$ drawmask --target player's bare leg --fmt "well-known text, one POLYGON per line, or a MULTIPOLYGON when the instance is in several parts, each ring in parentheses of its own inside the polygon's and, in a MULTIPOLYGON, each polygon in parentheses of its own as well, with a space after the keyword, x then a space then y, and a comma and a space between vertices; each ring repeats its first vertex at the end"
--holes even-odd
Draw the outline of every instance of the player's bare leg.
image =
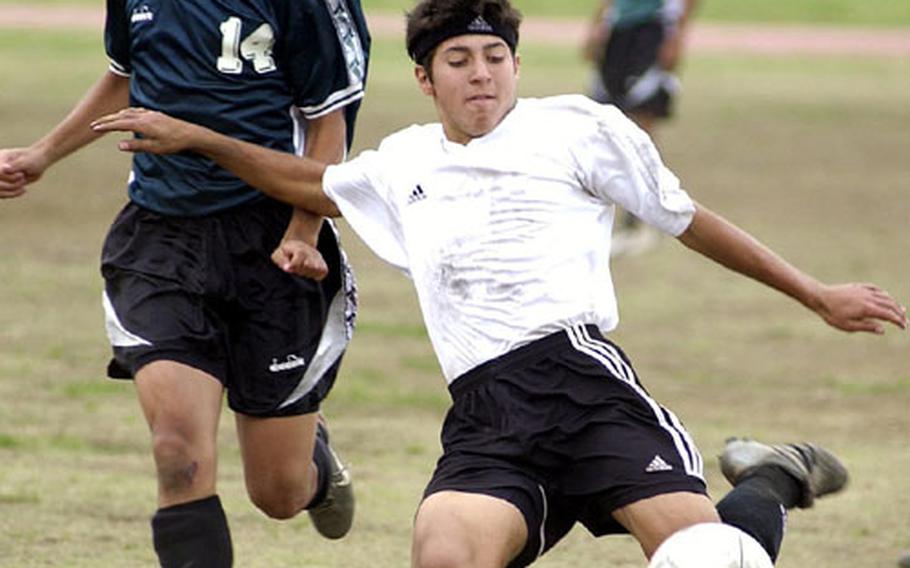
POLYGON ((638 541, 645 555, 649 558, 661 543, 674 533, 682 529, 699 523, 720 522, 720 518, 711 501, 707 496, 694 493, 677 492, 659 495, 632 503, 613 512, 614 518, 628 530, 638 541))
POLYGON ((315 527, 325 537, 335 539, 343 537, 349 530, 353 521, 354 503, 350 477, 344 465, 328 443, 328 431, 323 419, 315 413, 288 417, 260 418, 237 415, 237 427, 243 459, 247 489, 253 503, 270 517, 280 519, 292 518, 304 509, 308 509, 315 527))
POLYGON ((222 401, 223 387, 218 380, 203 372, 179 363, 168 361, 157 361, 143 367, 135 377, 137 393, 152 436, 152 447, 159 480, 159 506, 164 507, 210 496, 215 493, 216 449, 216 436, 222 401))
POLYGON ((156 361, 145 366, 136 374, 135 382, 140 403, 150 428, 159 487, 158 510, 152 520, 154 546, 162 567, 167 568, 183 566, 203 558, 214 568, 229 567, 232 563, 232 549, 227 522, 220 501, 215 493, 216 469, 216 440, 223 390, 221 383, 210 375, 182 364, 170 361, 156 361))
POLYGON ((507 501, 486 495, 451 491, 442 491, 429 496, 421 505, 416 516, 412 548, 412 568, 419 568, 500 568, 505 567, 523 548, 527 539, 527 525, 519 509, 507 501))

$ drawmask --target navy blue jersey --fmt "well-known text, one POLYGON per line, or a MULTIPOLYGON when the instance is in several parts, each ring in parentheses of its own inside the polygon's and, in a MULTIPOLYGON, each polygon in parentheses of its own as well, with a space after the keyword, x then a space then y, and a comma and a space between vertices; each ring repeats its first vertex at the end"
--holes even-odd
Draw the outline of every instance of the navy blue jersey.
MULTIPOLYGON (((226 135, 282 151, 302 153, 306 121, 345 107, 349 142, 359 101, 363 96, 370 41, 359 0, 108 0, 105 43, 113 72, 130 77, 130 104, 160 111, 205 126, 226 135)), ((129 186, 129 197, 140 205, 166 215, 187 216, 204 215, 258 199, 262 195, 226 170, 198 154, 188 152, 172 155, 136 154, 129 186)))

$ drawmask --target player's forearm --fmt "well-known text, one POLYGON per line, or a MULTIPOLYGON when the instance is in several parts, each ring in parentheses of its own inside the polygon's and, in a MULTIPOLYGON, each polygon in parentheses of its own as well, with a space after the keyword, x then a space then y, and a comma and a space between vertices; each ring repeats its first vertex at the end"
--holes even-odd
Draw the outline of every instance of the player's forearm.
POLYGON ((291 239, 303 241, 313 246, 316 246, 323 221, 323 216, 300 207, 295 207, 291 219, 285 232, 284 239, 291 239))
MULTIPOLYGON (((346 151, 346 122, 343 108, 307 122, 304 152, 304 156, 326 164, 340 163, 344 158, 346 151)), ((300 208, 295 208, 294 213, 285 234, 285 238, 298 239, 315 246, 318 239, 318 235, 322 225, 322 216, 300 208)))
POLYGON ((343 108, 321 117, 309 120, 306 124, 306 130, 304 156, 326 164, 337 164, 344 160, 346 152, 346 121, 343 108))
POLYGON ((699 206, 691 225, 679 238, 683 244, 728 268, 765 284, 795 299, 810 309, 817 312, 821 309, 822 284, 790 264, 750 235, 711 211, 699 206))
POLYGON ((129 105, 129 79, 108 72, 93 85, 85 96, 61 122, 45 136, 32 145, 31 149, 41 153, 48 165, 52 164, 101 137, 101 133, 95 132, 89 125, 98 116, 110 113, 129 105))
POLYGON ((681 29, 686 27, 689 23, 698 5, 698 0, 684 0, 683 5, 683 10, 679 22, 679 26, 681 29))
POLYGON ((322 191, 322 180, 326 164, 308 158, 274 150, 228 137, 204 128, 195 126, 188 148, 208 157, 252 186, 273 198, 324 216, 339 216, 338 210, 322 191))

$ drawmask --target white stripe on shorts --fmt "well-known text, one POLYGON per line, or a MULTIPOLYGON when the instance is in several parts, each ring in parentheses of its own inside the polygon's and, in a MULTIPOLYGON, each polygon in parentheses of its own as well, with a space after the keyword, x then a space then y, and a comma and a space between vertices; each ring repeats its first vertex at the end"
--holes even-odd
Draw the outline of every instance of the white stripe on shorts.
POLYGON ((565 331, 576 350, 595 359, 614 375, 627 384, 645 401, 652 410, 662 428, 668 432, 684 465, 686 473, 703 480, 703 461, 691 437, 676 416, 649 396, 636 380, 634 371, 618 352, 615 347, 607 342, 591 337, 584 325, 578 323, 565 331))
POLYGON ((542 520, 539 529, 539 535, 540 543, 537 555, 538 558, 543 555, 546 547, 546 534, 545 530, 548 516, 548 502, 547 495, 543 487, 538 483, 538 488, 541 494, 543 507, 542 516, 542 520))
POLYGON ((106 291, 103 291, 102 300, 105 317, 105 326, 109 341, 112 347, 126 347, 149 346, 153 344, 149 341, 127 330, 120 320, 106 291))
POLYGON ((310 363, 296 387, 279 408, 284 408, 297 402, 309 393, 322 378, 331 366, 335 364, 344 353, 353 333, 354 321, 356 317, 356 286, 353 274, 344 251, 341 247, 340 238, 337 228, 333 221, 325 220, 333 231, 341 260, 340 265, 342 280, 341 286, 332 300, 317 348, 310 363))
POLYGON ((703 461, 695 443, 686 429, 675 414, 652 399, 647 394, 640 386, 634 371, 612 344, 592 337, 585 326, 579 326, 579 330, 588 344, 595 347, 601 347, 615 360, 620 362, 626 378, 649 402, 652 408, 656 405, 670 422, 673 428, 684 439, 685 454, 690 457, 696 475, 702 478, 703 470, 703 461))

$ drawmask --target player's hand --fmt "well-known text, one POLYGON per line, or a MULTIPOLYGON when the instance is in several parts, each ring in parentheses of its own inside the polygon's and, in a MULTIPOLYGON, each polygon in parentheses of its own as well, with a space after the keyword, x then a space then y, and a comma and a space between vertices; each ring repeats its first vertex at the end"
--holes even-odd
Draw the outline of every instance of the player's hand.
POLYGON ((682 57, 683 45, 683 34, 678 32, 671 32, 662 43, 658 53, 658 64, 661 69, 668 71, 672 71, 676 69, 682 57))
POLYGON ((299 239, 285 239, 272 254, 272 261, 285 272, 319 281, 325 278, 328 273, 328 267, 320 252, 313 246, 299 239))
POLYGON ((887 292, 872 284, 851 283, 824 287, 820 295, 820 305, 816 311, 831 326, 849 332, 869 332, 879 334, 884 334, 884 322, 889 322, 902 329, 906 329, 908 324, 906 308, 893 299, 887 292))
POLYGON ((98 133, 117 132, 132 132, 139 137, 120 141, 117 146, 121 151, 134 152, 143 152, 157 154, 170 154, 191 149, 202 129, 198 126, 172 117, 163 113, 142 108, 130 107, 97 119, 91 123, 91 128, 98 133))
POLYGON ((600 63, 603 59, 606 46, 610 33, 610 27, 601 21, 590 24, 583 38, 580 46, 582 58, 591 63, 600 63))
POLYGON ((39 179, 47 167, 47 163, 38 152, 25 148, 0 150, 0 199, 18 197, 26 193, 27 186, 39 179))

